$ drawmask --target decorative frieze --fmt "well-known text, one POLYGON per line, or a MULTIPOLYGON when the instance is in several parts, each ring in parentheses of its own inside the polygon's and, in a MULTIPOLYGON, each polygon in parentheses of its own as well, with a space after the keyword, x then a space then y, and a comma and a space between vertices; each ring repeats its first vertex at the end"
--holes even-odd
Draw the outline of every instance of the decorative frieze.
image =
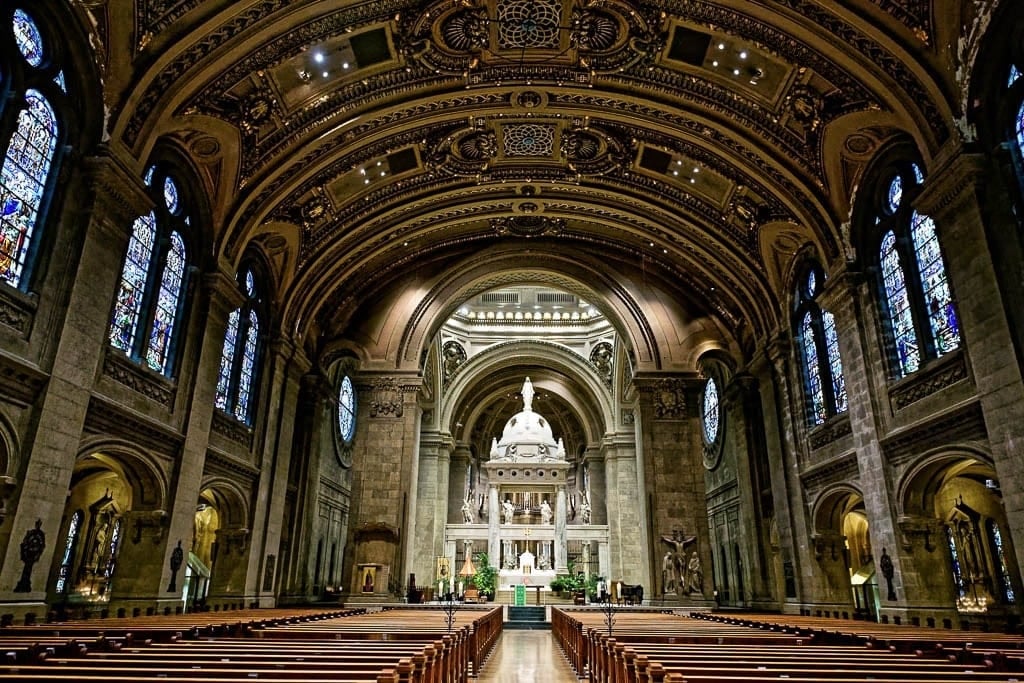
POLYGON ((967 379, 968 375, 965 357, 962 352, 954 352, 907 378, 890 388, 889 396, 894 408, 898 410, 963 380, 967 379))
POLYGON ((0 290, 0 323, 16 331, 22 336, 27 336, 33 320, 36 306, 34 298, 6 287, 0 290))
POLYGON ((123 406, 114 404, 94 395, 90 402, 84 430, 108 438, 120 438, 172 459, 179 453, 184 439, 182 435, 169 427, 123 406))
POLYGON ((812 450, 817 450, 839 439, 852 433, 851 423, 847 414, 843 414, 835 417, 811 431, 809 437, 812 450))
POLYGON ((103 374, 134 391, 168 408, 173 407, 176 390, 175 384, 161 375, 154 373, 124 357, 119 351, 108 349, 104 359, 103 374))
POLYGON ((218 410, 215 409, 211 426, 211 430, 215 433, 231 441, 242 445, 248 449, 251 447, 253 433, 251 427, 218 410))
POLYGON ((48 376, 37 368, 18 361, 10 356, 0 354, 0 380, 4 388, 4 399, 26 406, 34 403, 48 381, 48 376))
POLYGON ((250 484, 256 480, 259 475, 259 470, 251 464, 212 449, 207 451, 204 467, 204 476, 217 474, 227 477, 240 484, 250 484))

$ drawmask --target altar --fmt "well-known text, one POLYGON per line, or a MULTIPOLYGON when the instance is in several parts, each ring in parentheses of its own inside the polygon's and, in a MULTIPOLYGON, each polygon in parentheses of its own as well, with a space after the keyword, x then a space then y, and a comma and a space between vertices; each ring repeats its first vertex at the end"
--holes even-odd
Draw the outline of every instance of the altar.
POLYGON ((519 556, 518 566, 514 568, 506 568, 499 570, 499 590, 511 590, 517 585, 523 585, 531 588, 538 587, 545 591, 550 589, 550 583, 557 577, 554 569, 538 569, 534 566, 536 557, 528 550, 519 556))

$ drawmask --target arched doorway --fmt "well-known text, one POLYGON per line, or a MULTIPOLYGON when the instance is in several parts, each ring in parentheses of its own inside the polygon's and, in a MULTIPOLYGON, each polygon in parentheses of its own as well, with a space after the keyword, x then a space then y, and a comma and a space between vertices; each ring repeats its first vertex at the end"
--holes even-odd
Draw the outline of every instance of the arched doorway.
POLYGON ((840 615, 844 612, 843 606, 852 602, 854 614, 874 620, 879 612, 878 586, 876 576, 875 558, 871 548, 869 532, 870 526, 865 510, 863 497, 859 491, 847 484, 829 488, 819 496, 815 505, 815 557, 821 570, 826 594, 837 605, 836 610, 840 615))

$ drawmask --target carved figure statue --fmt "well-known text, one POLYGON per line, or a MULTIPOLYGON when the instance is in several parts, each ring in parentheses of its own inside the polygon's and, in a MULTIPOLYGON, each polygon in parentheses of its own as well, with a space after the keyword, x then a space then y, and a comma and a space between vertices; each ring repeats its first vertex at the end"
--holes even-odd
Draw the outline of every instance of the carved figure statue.
POLYGON ((547 500, 543 500, 540 508, 541 516, 541 520, 542 524, 547 525, 552 523, 553 513, 552 509, 547 500))
POLYGON ((471 503, 469 498, 466 498, 462 504, 461 509, 463 516, 463 523, 474 523, 474 516, 471 503))
POLYGON ((507 524, 513 523, 512 522, 514 514, 514 507, 510 500, 506 498, 502 504, 504 521, 507 524))
POLYGON ((692 551, 687 570, 687 587, 689 593, 703 593, 703 574, 700 560, 696 551, 692 551))
POLYGON ((674 529, 672 537, 664 536, 660 539, 671 547, 671 552, 675 573, 675 584, 677 593, 682 593, 687 587, 687 573, 686 548, 696 542, 696 536, 685 536, 680 529, 674 529))
POLYGON ((676 589, 675 570, 675 561, 672 550, 667 550, 663 558, 662 565, 662 594, 674 593, 676 589))
POLYGON ((523 383, 522 394, 524 405, 524 412, 532 412, 532 403, 535 392, 532 383, 528 376, 523 383))
POLYGON ((592 517, 592 509, 590 504, 588 500, 584 498, 581 505, 581 519, 583 524, 590 524, 592 517))
POLYGON ((897 600, 893 583, 894 573, 894 566, 891 558, 887 553, 886 548, 883 548, 879 563, 880 568, 883 576, 886 580, 887 584, 887 600, 897 600))

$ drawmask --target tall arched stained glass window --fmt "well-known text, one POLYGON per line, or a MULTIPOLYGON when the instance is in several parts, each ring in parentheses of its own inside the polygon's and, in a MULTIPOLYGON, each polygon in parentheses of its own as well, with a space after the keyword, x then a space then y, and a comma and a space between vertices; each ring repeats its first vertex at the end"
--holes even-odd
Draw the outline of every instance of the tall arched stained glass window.
POLYGON ((818 344, 814 332, 815 324, 812 316, 810 312, 805 314, 801 329, 804 351, 804 358, 808 375, 808 391, 810 395, 812 408, 812 417, 815 424, 822 424, 827 419, 827 412, 821 378, 820 366, 817 348, 818 344))
POLYGON ((168 168, 158 163, 148 169, 145 178, 149 194, 156 209, 134 222, 112 316, 109 335, 111 345, 125 353, 129 358, 165 375, 173 375, 177 339, 184 310, 189 255, 185 235, 191 230, 187 206, 168 168))
MULTIPOLYGON (((898 379, 918 371, 924 363, 957 349, 961 344, 958 316, 947 276, 936 226, 930 217, 915 211, 913 204, 926 178, 918 163, 900 162, 877 175, 885 181, 876 191, 877 198, 869 219, 873 221, 872 234, 877 235, 878 280, 892 377, 898 379)), ((863 196, 872 196, 870 191, 863 196)))
POLYGON ((994 555, 997 562, 1000 575, 1000 583, 1003 595, 1002 596, 1004 601, 1010 604, 1015 603, 1015 593, 1006 559, 1006 556, 1001 533, 998 524, 991 518, 988 522, 989 540, 994 551, 994 555))
POLYGON ((828 359, 829 367, 831 371, 834 403, 836 412, 839 413, 847 411, 847 398, 844 375, 839 350, 839 346, 834 317, 829 311, 822 311, 822 320, 825 336, 825 343, 828 359))
POLYGON ((229 314, 218 379, 215 402, 218 408, 226 412, 228 411, 228 407, 235 353, 237 344, 240 313, 240 309, 236 309, 229 314))
POLYGON ((930 217, 915 212, 912 213, 911 230, 921 283, 928 314, 936 356, 940 356, 959 347, 960 343, 959 322, 949 289, 945 269, 934 222, 930 217))
POLYGON ((1018 148, 1021 154, 1024 155, 1024 102, 1023 100, 1017 111, 1015 123, 1016 137, 1018 148))
POLYGON ((118 552, 121 542, 122 536, 123 520, 119 516, 114 522, 108 546, 108 559, 103 573, 105 578, 109 579, 113 576, 116 566, 118 552))
POLYGON ((818 264, 812 264, 807 269, 798 287, 795 299, 796 331, 802 363, 809 417, 812 424, 822 424, 831 416, 845 412, 848 408, 848 402, 838 337, 834 316, 820 306, 817 300, 824 285, 825 277, 818 264))
POLYGON ((353 385, 350 377, 346 375, 342 378, 339 389, 338 400, 338 418, 339 434, 343 442, 350 443, 354 437, 356 416, 355 411, 355 394, 353 385))
POLYGON ((0 279, 17 288, 21 284, 26 261, 43 200, 58 138, 57 118, 47 98, 35 90, 29 90, 25 96, 25 105, 17 117, 17 124, 8 146, 0 176, 0 279))
POLYGON ((250 423, 253 415, 253 399, 257 380, 260 350, 260 295, 258 282, 251 269, 247 268, 239 275, 239 289, 246 294, 247 299, 243 306, 235 310, 229 315, 219 372, 215 403, 220 410, 233 416, 240 421, 250 423))
POLYGON ((702 413, 705 439, 710 444, 715 442, 719 433, 720 406, 717 385, 713 376, 709 378, 705 386, 703 400, 702 413))
POLYGON ((947 536, 947 542, 951 558, 954 587, 959 598, 964 598, 966 593, 959 556, 953 532, 947 524, 946 528, 947 536))
POLYGON ((896 236, 891 230, 883 237, 880 258, 888 312, 898 355, 901 377, 918 370, 920 360, 919 349, 906 284, 906 280, 896 248, 896 236))
POLYGON ((144 299, 149 267, 153 256, 155 242, 156 216, 152 212, 135 220, 123 269, 110 331, 110 341, 113 346, 124 351, 129 351, 133 348, 135 336, 144 299))
POLYGON ((66 537, 57 579, 55 590, 56 594, 63 594, 67 592, 70 586, 70 582, 73 566, 76 545, 84 515, 83 511, 79 510, 72 515, 66 537))
POLYGON ((166 372, 170 354, 171 340, 173 339, 176 320, 179 314, 180 303, 186 260, 184 241, 178 232, 171 232, 170 244, 161 278, 147 353, 147 362, 151 368, 160 372, 166 372))
POLYGON ((18 2, 22 6, 4 14, 10 22, 0 33, 0 54, 7 55, 2 75, 4 91, 0 101, 0 152, 3 156, 0 172, 0 282, 24 290, 29 289, 33 265, 39 251, 39 236, 45 224, 45 209, 56 186, 55 179, 74 120, 65 116, 69 109, 67 82, 61 87, 54 79, 61 74, 62 43, 54 38, 51 31, 32 14, 31 4, 18 2))

